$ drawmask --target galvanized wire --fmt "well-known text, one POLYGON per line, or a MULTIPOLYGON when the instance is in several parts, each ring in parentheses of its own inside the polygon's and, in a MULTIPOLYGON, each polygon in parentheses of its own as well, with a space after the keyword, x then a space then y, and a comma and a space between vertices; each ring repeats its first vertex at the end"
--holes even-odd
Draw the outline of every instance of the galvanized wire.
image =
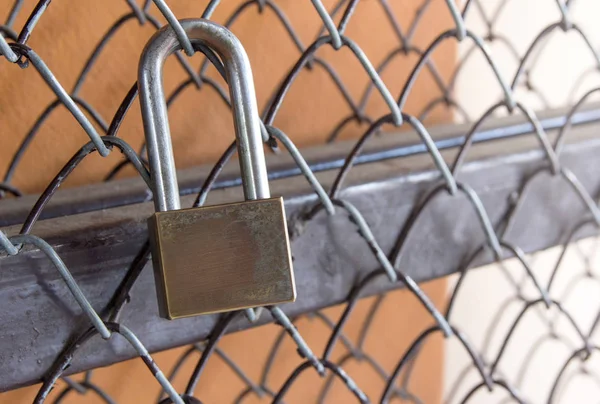
MULTIPOLYGON (((294 220, 307 223, 322 208, 330 215, 348 215, 381 267, 357 282, 337 323, 318 310, 290 320, 279 307, 268 307, 273 320, 283 328, 271 350, 259 381, 252 378, 217 346, 237 312, 223 314, 207 341, 193 345, 182 356, 168 377, 159 369, 139 338, 119 321, 119 315, 151 252, 145 242, 118 290, 109 292, 114 297, 103 316, 94 310, 55 250, 44 240, 32 234, 36 221, 60 185, 87 156, 96 152, 104 157, 119 148, 127 160, 112 169, 106 179, 112 178, 123 168, 131 164, 148 185, 150 176, 143 150, 138 153, 118 136, 120 126, 137 96, 137 83, 133 85, 109 124, 78 93, 100 54, 127 20, 136 19, 140 25, 160 26, 148 1, 142 6, 133 1, 126 2, 132 11, 118 18, 93 50, 69 94, 53 72, 27 43, 51 2, 40 0, 18 34, 14 29, 15 17, 24 11, 20 0, 14 1, 5 23, 0 26, 0 53, 5 58, 4 69, 33 66, 56 96, 22 140, 0 184, 2 197, 18 197, 22 194, 12 182, 23 155, 58 104, 64 104, 90 138, 47 186, 22 226, 20 234, 8 237, 0 230, 0 251, 16 256, 28 244, 34 244, 60 272, 77 303, 90 320, 90 328, 70 340, 45 377, 35 402, 43 403, 57 380, 61 377, 80 347, 97 334, 108 340, 117 332, 132 345, 169 398, 162 402, 193 402, 192 396, 203 397, 197 386, 208 361, 217 354, 245 385, 238 402, 252 394, 282 403, 299 376, 312 367, 325 379, 318 400, 326 403, 333 379, 337 378, 359 402, 377 401, 386 403, 395 398, 415 402, 422 402, 411 389, 411 374, 426 341, 437 333, 459 341, 470 361, 446 399, 465 403, 482 388, 504 390, 514 401, 525 402, 527 398, 519 391, 525 381, 526 370, 544 339, 559 339, 555 316, 564 316, 581 340, 570 348, 572 353, 550 386, 538 386, 548 392, 548 402, 553 402, 571 379, 564 376, 572 362, 584 362, 599 350, 593 339, 600 317, 600 312, 588 330, 581 327, 564 304, 570 293, 555 296, 552 292, 553 282, 575 233, 585 226, 600 226, 600 211, 595 200, 572 172, 561 165, 560 158, 564 137, 568 135, 574 114, 598 88, 592 88, 580 98, 569 101, 572 108, 552 145, 533 108, 515 94, 517 89, 536 95, 546 103, 543 93, 530 82, 541 51, 551 41, 554 30, 572 31, 581 37, 599 67, 600 61, 596 47, 570 15, 575 1, 547 0, 557 5, 560 20, 551 21, 522 53, 495 25, 511 0, 500 0, 490 17, 487 4, 480 0, 469 0, 460 5, 451 0, 445 2, 455 27, 441 33, 423 49, 413 42, 415 32, 432 0, 423 0, 408 29, 403 29, 387 0, 377 0, 399 44, 375 66, 356 42, 347 35, 347 26, 354 21, 358 0, 339 0, 329 12, 320 0, 311 1, 321 23, 314 42, 306 47, 275 0, 250 0, 241 4, 223 24, 229 26, 255 4, 260 18, 265 7, 273 10, 300 54, 283 81, 274 89, 263 115, 263 137, 275 151, 278 141, 283 144, 318 197, 312 213, 294 220), (580 225, 569 233, 547 284, 534 275, 530 257, 504 237, 516 217, 509 214, 502 232, 493 226, 476 191, 459 180, 461 169, 480 125, 500 109, 526 116, 545 156, 539 170, 566 180, 587 211, 580 225), (344 180, 357 162, 365 144, 386 125, 414 127, 439 171, 440 184, 427 192, 400 231, 395 248, 386 255, 358 209, 340 196, 344 180), (353 121, 370 125, 345 160, 329 193, 325 191, 293 142, 274 122, 283 102, 301 70, 323 67, 351 110, 327 138, 333 142, 344 127, 353 121), (478 250, 466 261, 444 309, 436 307, 419 285, 403 272, 401 261, 406 252, 405 244, 421 212, 442 193, 471 205, 484 233, 478 250), (521 269, 520 281, 504 271, 516 293, 490 317, 502 317, 512 301, 523 304, 494 356, 487 345, 475 347, 453 319, 455 302, 471 270, 466 270, 479 255, 491 252, 501 269, 505 258, 515 257, 521 269), (386 295, 379 295, 365 319, 357 342, 352 342, 343 330, 365 288, 385 275, 390 283, 403 283, 428 312, 434 325, 423 330, 404 353, 389 352, 399 358, 394 369, 386 369, 365 350, 364 342, 386 295), (457 77, 469 59, 478 52, 483 55, 501 89, 502 98, 476 119, 471 119, 455 94, 457 77), (433 141, 423 121, 437 105, 444 105, 471 123, 471 131, 461 140, 459 153, 452 165, 446 164, 439 151, 442 145, 433 141), (522 362, 516 383, 498 370, 514 331, 530 310, 545 320, 548 331, 522 362), (315 54, 328 43, 336 51, 348 47, 370 81, 357 103, 331 64, 315 54), (303 361, 280 387, 268 384, 270 372, 286 333, 296 345, 303 361), (463 55, 449 81, 445 83, 431 55, 446 40, 471 41, 473 46, 463 55), (397 55, 414 53, 419 57, 400 93, 395 97, 380 76, 397 55), (426 68, 442 94, 413 116, 404 111, 417 79, 426 68), (368 397, 343 366, 351 359, 375 370, 385 383, 379 397, 368 397), (301 318, 321 320, 331 331, 322 356, 317 354, 294 324, 301 318), (488 47, 493 42, 505 43, 518 66, 510 85, 488 47), (179 395, 170 382, 193 351, 202 353, 183 394, 179 395), (375 87, 391 111, 383 116, 368 116, 365 109, 375 87), (487 32, 477 33, 469 28, 469 15, 476 13, 483 19, 487 32), (458 388, 471 368, 479 374, 475 384, 469 384, 461 398, 458 388), (528 282, 534 285, 536 298, 526 298, 521 291, 528 282), (340 343, 347 352, 340 360, 333 360, 332 351, 340 343), (88 115, 105 134, 101 137, 88 115)), ((228 95, 218 82, 205 75, 210 61, 220 70, 220 60, 208 50, 204 51, 206 58, 196 71, 180 53, 176 56, 189 76, 166 100, 169 107, 190 84, 200 90, 207 86, 215 89, 224 103, 230 106, 228 95)), ((94 382, 91 370, 79 381, 63 376, 67 386, 54 400, 59 402, 69 395, 92 392, 109 404, 115 401, 94 382)), ((189 56, 195 50, 166 1, 154 1, 189 56)), ((194 206, 202 205, 227 161, 234 155, 235 143, 224 152, 201 189, 194 206)), ((584 276, 575 275, 572 282, 600 281, 593 268, 587 268, 584 276)), ((516 212, 537 173, 525 183, 512 211, 516 212)), ((211 0, 202 17, 210 19, 221 1, 211 0)), ((494 323, 487 331, 489 338, 497 333, 494 323)), ((579 371, 589 377, 590 370, 579 371)))

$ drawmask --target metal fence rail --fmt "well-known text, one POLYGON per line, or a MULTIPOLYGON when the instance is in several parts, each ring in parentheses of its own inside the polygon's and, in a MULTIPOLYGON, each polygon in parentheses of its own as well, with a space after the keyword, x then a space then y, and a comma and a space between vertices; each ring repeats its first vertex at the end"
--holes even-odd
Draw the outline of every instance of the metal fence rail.
MULTIPOLYGON (((251 380, 231 360, 228 365, 242 377, 248 389, 240 393, 240 402, 248 395, 267 396, 280 403, 299 376, 312 368, 327 380, 339 379, 359 402, 401 400, 420 402, 410 389, 412 367, 428 337, 439 332, 462 343, 481 378, 464 397, 450 397, 466 402, 481 389, 503 390, 518 403, 527 401, 516 387, 522 383, 496 369, 514 329, 527 311, 557 309, 570 320, 581 339, 566 365, 591 358, 598 349, 594 339, 600 315, 583 330, 552 290, 552 278, 545 284, 530 269, 529 253, 557 245, 566 250, 578 239, 595 234, 600 218, 596 197, 600 183, 594 160, 600 150, 598 105, 584 103, 600 90, 594 87, 563 109, 537 114, 514 93, 518 88, 545 98, 529 79, 537 64, 540 47, 547 46, 556 30, 579 34, 600 67, 597 50, 571 16, 575 1, 555 1, 560 19, 551 22, 522 53, 494 27, 508 0, 499 1, 497 11, 488 19, 483 1, 471 0, 459 7, 453 0, 445 1, 456 27, 441 34, 424 50, 411 43, 414 30, 431 1, 425 0, 408 32, 400 27, 386 0, 377 0, 398 37, 398 48, 375 67, 356 43, 344 34, 359 1, 341 0, 328 12, 319 0, 312 2, 323 27, 310 47, 302 44, 275 1, 259 0, 242 3, 226 24, 231 24, 251 6, 274 9, 302 55, 276 90, 262 117, 270 136, 268 146, 282 153, 268 157, 273 193, 285 196, 297 276, 298 302, 280 307, 269 307, 253 324, 237 312, 166 322, 157 319, 151 275, 145 268, 149 257, 145 220, 151 211, 146 187, 148 176, 143 148, 138 153, 118 135, 121 124, 138 93, 134 84, 108 125, 78 93, 92 65, 115 31, 129 18, 158 27, 149 0, 143 6, 128 0, 132 12, 120 18, 94 49, 72 92, 66 91, 36 51, 26 44, 51 2, 41 0, 18 34, 12 24, 22 2, 16 1, 1 31, 0 46, 6 68, 34 67, 57 97, 24 138, 0 185, 5 198, 0 205, 0 245, 6 254, 0 257, 1 291, 0 390, 6 390, 41 380, 43 384, 35 401, 43 402, 56 381, 65 375, 139 356, 174 403, 203 393, 195 389, 206 363, 213 355, 227 356, 217 346, 224 333, 275 320, 282 328, 282 338, 292 338, 304 361, 280 387, 268 384, 270 367, 281 342, 273 346, 261 380, 251 380), (496 356, 490 361, 452 321, 452 305, 472 267, 514 256, 522 265, 524 277, 514 281, 515 296, 524 306, 496 356), (300 71, 316 64, 328 70, 352 111, 328 137, 331 142, 348 122, 368 122, 369 128, 358 141, 340 142, 300 152, 282 130, 272 125, 280 107, 300 71), (39 196, 25 196, 11 183, 23 155, 50 113, 63 103, 90 138, 39 196), (387 290, 407 287, 428 311, 432 321, 406 353, 398 353, 398 364, 391 372, 382 368, 361 346, 387 290), (456 72, 448 84, 437 74, 431 55, 440 44, 447 40, 472 41, 472 50, 462 55, 456 73, 475 52, 483 53, 504 97, 474 121, 455 97, 456 72), (129 163, 135 165, 140 178, 114 181, 79 189, 56 191, 60 185, 88 154, 106 155, 121 152, 128 160, 111 170, 108 180, 129 163), (203 351, 184 393, 175 391, 148 352, 201 341, 187 352, 203 351), (332 67, 316 55, 319 47, 349 48, 372 80, 358 103, 352 99, 332 67), (379 76, 398 52, 413 52, 420 57, 400 94, 392 94, 379 76), (429 70, 443 93, 414 117, 403 111, 415 81, 425 68, 429 70), (378 397, 368 397, 343 367, 351 358, 374 368, 386 383, 378 397), (301 316, 315 316, 330 324, 331 333, 324 352, 316 352, 293 324, 301 316), (417 283, 457 272, 461 274, 446 307, 436 307, 417 283), (344 327, 359 297, 379 296, 364 323, 361 340, 353 345, 344 334, 344 327), (485 42, 505 41, 520 65, 511 81, 503 76, 485 42), (421 123, 438 103, 453 109, 468 123, 447 128, 426 127, 421 123), (372 93, 379 92, 390 111, 382 116, 366 116, 365 106, 372 93), (469 30, 469 15, 481 13, 489 30, 482 35, 469 30), (337 322, 326 317, 318 310, 333 304, 345 304, 346 310, 337 322), (376 136, 387 125, 411 129, 413 144, 408 134, 376 136), (521 286, 532 281, 538 294, 534 300, 522 296, 521 286), (332 348, 343 343, 348 353, 342 360, 332 360, 332 348), (493 118, 498 110, 507 110, 511 118, 493 118), (34 306, 23 303, 30 296, 36 296, 34 306)), ((183 206, 232 200, 239 193, 237 174, 225 165, 236 149, 231 145, 216 165, 182 175, 183 206)), ((208 85, 225 94, 219 84, 205 77, 208 60, 196 71, 182 54, 176 55, 191 77, 179 87, 208 85)), ((91 391, 105 395, 89 373, 84 382, 69 381, 63 396, 91 391)), ((154 4, 179 36, 178 22, 165 2, 156 0, 154 4)), ((566 380, 561 370, 552 386, 544 386, 550 403, 566 380)), ((194 52, 184 34, 179 37, 182 47, 189 56, 194 52)), ((209 19, 220 1, 211 1, 202 16, 209 19)), ((325 383, 320 398, 326 400, 330 381, 325 383)), ((553 271, 561 269, 562 254, 553 271)), ((555 336, 552 323, 547 335, 555 336)), ((590 268, 588 278, 597 278, 590 268)))

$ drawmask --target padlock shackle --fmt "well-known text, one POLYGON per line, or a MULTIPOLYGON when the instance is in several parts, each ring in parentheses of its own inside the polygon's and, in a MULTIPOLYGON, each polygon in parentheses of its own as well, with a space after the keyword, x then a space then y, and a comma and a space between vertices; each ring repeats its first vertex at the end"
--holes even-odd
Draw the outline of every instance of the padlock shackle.
MULTIPOLYGON (((201 44, 213 49, 223 62, 229 87, 244 194, 246 199, 264 199, 270 196, 258 111, 252 73, 248 57, 239 40, 226 28, 210 21, 201 19, 188 19, 179 21, 193 45, 201 44)), ((155 207, 156 211, 163 211, 180 209, 180 199, 168 119, 167 108, 163 85, 163 69, 166 58, 176 51, 182 49, 173 29, 167 25, 154 34, 145 48, 141 56, 138 74, 140 101, 152 181, 155 207)))

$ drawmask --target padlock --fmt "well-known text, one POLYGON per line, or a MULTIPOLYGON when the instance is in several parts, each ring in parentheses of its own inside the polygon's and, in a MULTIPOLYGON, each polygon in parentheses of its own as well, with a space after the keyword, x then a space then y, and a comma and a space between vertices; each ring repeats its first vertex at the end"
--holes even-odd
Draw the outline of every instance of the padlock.
POLYGON ((192 19, 180 21, 193 46, 203 45, 213 50, 223 62, 229 87, 245 202, 180 210, 179 193, 162 80, 162 72, 165 59, 181 47, 173 30, 168 26, 156 32, 141 55, 138 80, 141 107, 151 175, 155 212, 148 222, 160 315, 169 319, 284 303, 294 301, 296 295, 283 199, 270 197, 260 124, 250 64, 246 53, 238 39, 226 28, 207 20, 192 19))

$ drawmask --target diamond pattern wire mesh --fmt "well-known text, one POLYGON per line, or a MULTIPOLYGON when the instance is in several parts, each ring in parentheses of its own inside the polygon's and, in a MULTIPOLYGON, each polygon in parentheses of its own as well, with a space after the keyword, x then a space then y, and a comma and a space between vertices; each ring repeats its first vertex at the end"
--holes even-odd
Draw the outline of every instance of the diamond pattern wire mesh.
MULTIPOLYGON (((252 8, 258 25, 267 8, 278 18, 301 55, 280 84, 274 88, 261 117, 271 137, 268 145, 275 150, 288 149, 319 196, 319 208, 331 215, 346 210, 382 267, 357 283, 338 317, 325 310, 290 319, 277 307, 267 308, 282 333, 269 348, 261 378, 251 378, 218 344, 232 319, 243 314, 234 312, 223 315, 208 340, 185 349, 177 366, 169 371, 161 371, 143 345, 143 335, 136 336, 119 319, 119 312, 127 304, 128 290, 117 291, 109 312, 101 316, 94 311, 53 248, 35 235, 34 223, 58 187, 87 155, 123 153, 127 160, 107 169, 106 181, 115 177, 123 169, 132 164, 143 178, 148 179, 143 146, 138 152, 119 136, 119 130, 138 92, 134 84, 114 116, 107 122, 79 93, 101 51, 110 45, 110 40, 125 22, 133 20, 144 26, 160 27, 160 13, 176 29, 177 19, 164 1, 144 2, 126 1, 131 10, 117 21, 95 47, 71 92, 63 87, 55 72, 43 62, 46 49, 32 49, 27 43, 50 6, 50 0, 41 0, 33 10, 26 10, 16 0, 0 30, 0 51, 4 57, 4 69, 35 68, 56 97, 22 140, 0 183, 3 197, 18 197, 23 193, 14 182, 22 157, 53 110, 63 104, 90 138, 48 186, 23 225, 21 234, 8 237, 0 231, 0 247, 9 255, 18 254, 23 244, 32 244, 46 254, 66 282, 82 310, 88 315, 92 327, 69 344, 47 373, 35 401, 44 402, 56 381, 62 378, 64 389, 52 399, 57 403, 68 395, 93 393, 106 402, 113 402, 101 386, 95 384, 92 370, 81 381, 61 376, 80 346, 97 334, 108 340, 118 334, 129 341, 165 392, 165 402, 193 402, 192 395, 202 399, 202 391, 196 388, 207 363, 218 358, 246 385, 236 402, 259 397, 282 403, 301 375, 313 369, 324 379, 319 385, 318 400, 326 402, 333 385, 340 385, 359 402, 422 402, 411 389, 411 375, 431 336, 440 334, 462 346, 468 360, 446 393, 449 402, 466 402, 488 391, 503 394, 504 401, 527 402, 528 370, 544 340, 560 341, 571 355, 549 384, 533 386, 549 402, 558 402, 563 391, 582 377, 599 380, 591 365, 599 349, 596 330, 600 312, 581 323, 568 304, 579 284, 598 282, 593 241, 568 243, 581 227, 600 225, 600 212, 594 199, 567 167, 561 166, 560 151, 571 126, 568 120, 552 143, 539 124, 534 109, 554 107, 535 77, 544 71, 542 51, 562 30, 580 37, 591 56, 590 70, 577 79, 563 104, 572 107, 569 117, 598 92, 599 88, 585 88, 586 80, 597 73, 600 61, 594 44, 573 16, 577 1, 546 0, 556 7, 555 19, 548 22, 531 43, 514 43, 511 37, 497 28, 506 8, 523 6, 517 0, 444 2, 456 27, 440 33, 429 45, 420 48, 412 40, 433 0, 422 1, 409 27, 401 27, 398 16, 387 0, 371 0, 378 4, 396 36, 397 46, 379 63, 371 62, 358 43, 346 34, 348 25, 361 23, 354 20, 359 1, 342 0, 327 8, 318 0, 313 0, 314 18, 320 18, 322 27, 308 46, 302 42, 276 0, 251 0, 240 4, 225 21, 216 21, 231 26, 252 8), (415 210, 415 216, 440 193, 465 194, 465 202, 473 205, 486 235, 472 259, 483 253, 492 253, 497 261, 494 271, 500 272, 511 286, 512 295, 487 317, 490 324, 478 324, 487 336, 482 345, 471 343, 467 331, 454 320, 457 303, 472 271, 463 270, 453 285, 446 304, 437 308, 420 286, 402 272, 403 238, 393 254, 385 255, 358 210, 338 196, 346 176, 365 142, 386 127, 412 126, 421 137, 440 172, 441 184, 423 197, 423 204, 415 210), (529 256, 502 237, 512 224, 511 219, 502 231, 493 228, 478 195, 465 183, 460 182, 460 169, 473 140, 468 135, 454 163, 446 164, 423 123, 437 107, 449 109, 460 120, 472 123, 471 136, 486 119, 499 113, 522 114, 533 124, 546 161, 541 170, 567 182, 589 211, 550 264, 555 270, 538 275, 536 255, 529 256), (366 126, 331 190, 326 192, 303 162, 302 157, 285 132, 292 129, 273 125, 285 97, 302 70, 323 67, 347 103, 350 113, 327 135, 327 142, 335 141, 346 126, 357 122, 366 126), (390 295, 384 294, 369 300, 369 310, 362 310, 362 325, 357 339, 348 338, 343 328, 353 315, 362 291, 374 278, 383 276, 405 284, 429 314, 432 326, 424 329, 405 353, 389 353, 398 358, 393 369, 384 368, 365 348, 373 320, 390 295), (475 55, 482 55, 501 96, 480 112, 464 105, 457 95, 457 79, 475 55), (333 48, 332 56, 348 47, 370 80, 357 102, 327 59, 319 57, 319 48, 333 48), (508 375, 500 365, 513 344, 512 334, 522 321, 532 321, 533 316, 540 320, 541 337, 508 375), (280 385, 272 383, 272 367, 286 338, 294 342, 303 361, 280 385), (395 56, 412 53, 418 58, 401 90, 391 91, 381 78, 395 56), (408 114, 405 107, 417 80, 426 70, 441 94, 416 113, 408 114), (457 68, 449 81, 441 76, 432 56, 440 45, 451 40, 462 44, 457 68), (305 322, 320 322, 331 330, 325 345, 304 340, 302 330, 294 325, 305 322), (356 379, 366 367, 375 372, 383 382, 377 396, 368 396, 356 379), (367 104, 378 92, 389 112, 374 116, 368 114, 367 104), (177 374, 180 364, 199 354, 200 358, 191 374, 177 374), (571 254, 582 263, 580 270, 561 270, 571 254), (176 391, 170 381, 174 376, 188 380, 184 391, 176 391), (506 48, 501 59, 491 54, 488 47, 499 43, 506 48), (19 13, 31 13, 19 31, 13 24, 19 13), (496 320, 508 315, 510 327, 500 332, 496 320), (507 59, 519 66, 512 77, 505 72, 507 59), (562 337, 563 330, 575 331, 576 339, 562 337), (516 311, 508 310, 516 301, 521 307, 516 311), (350 373, 351 361, 360 365, 350 373), (493 338, 500 341, 497 347, 490 342, 493 338)), ((186 87, 213 88, 225 103, 229 102, 224 83, 207 75, 208 61, 195 68, 182 52, 176 56, 189 76, 168 99, 171 105, 186 87)), ((147 261, 150 249, 146 245, 128 271, 129 289, 147 261)), ((223 165, 218 163, 198 196, 196 205, 201 205, 223 165)), ((209 19, 221 5, 219 1, 210 1, 202 16, 209 19)), ((405 237, 419 221, 409 219, 401 233, 405 237)), ((595 306, 598 294, 592 288, 586 305, 595 306)), ((231 145, 220 160, 229 160, 235 150, 231 145)), ((179 37, 183 49, 190 53, 186 37, 179 37)), ((528 186, 514 200, 524 199, 528 186)))

